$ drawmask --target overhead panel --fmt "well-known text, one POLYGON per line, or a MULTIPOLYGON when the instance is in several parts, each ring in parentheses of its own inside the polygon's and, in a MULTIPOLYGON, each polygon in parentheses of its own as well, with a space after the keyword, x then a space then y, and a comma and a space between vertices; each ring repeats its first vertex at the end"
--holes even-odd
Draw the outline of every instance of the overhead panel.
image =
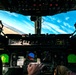
POLYGON ((74 10, 76 9, 75 6, 76 8, 76 0, 1 0, 1 5, 5 6, 4 7, 4 11, 5 10, 18 13, 25 15, 32 15, 41 16, 52 15, 60 13, 69 11, 74 10))

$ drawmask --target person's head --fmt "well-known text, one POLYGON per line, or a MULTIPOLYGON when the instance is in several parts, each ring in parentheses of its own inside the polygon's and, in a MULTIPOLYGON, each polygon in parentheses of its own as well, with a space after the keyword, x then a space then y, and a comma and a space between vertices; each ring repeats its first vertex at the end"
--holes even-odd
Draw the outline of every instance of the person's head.
POLYGON ((67 67, 63 66, 57 66, 56 70, 57 68, 57 75, 67 75, 67 74, 69 70, 67 67))

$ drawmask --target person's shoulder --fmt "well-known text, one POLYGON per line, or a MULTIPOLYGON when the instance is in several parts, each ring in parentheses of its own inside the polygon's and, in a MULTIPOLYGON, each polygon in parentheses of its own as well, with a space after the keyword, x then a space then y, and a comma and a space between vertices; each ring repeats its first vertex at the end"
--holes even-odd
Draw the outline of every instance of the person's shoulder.
POLYGON ((68 71, 68 75, 76 75, 76 73, 71 71, 68 71))

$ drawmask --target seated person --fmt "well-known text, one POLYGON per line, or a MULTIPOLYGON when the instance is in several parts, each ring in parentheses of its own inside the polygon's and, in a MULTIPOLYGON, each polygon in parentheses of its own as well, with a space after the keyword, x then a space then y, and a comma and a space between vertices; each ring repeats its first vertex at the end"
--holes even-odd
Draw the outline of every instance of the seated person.
MULTIPOLYGON (((28 74, 29 75, 38 75, 39 74, 41 69, 42 69, 44 65, 40 64, 29 64, 27 68, 28 74)), ((54 75, 76 75, 76 73, 73 72, 68 69, 67 67, 63 66, 60 65, 59 67, 58 65, 54 71, 54 75)))
POLYGON ((54 71, 54 75, 76 75, 76 73, 73 72, 66 67, 62 65, 60 65, 56 67, 54 71))

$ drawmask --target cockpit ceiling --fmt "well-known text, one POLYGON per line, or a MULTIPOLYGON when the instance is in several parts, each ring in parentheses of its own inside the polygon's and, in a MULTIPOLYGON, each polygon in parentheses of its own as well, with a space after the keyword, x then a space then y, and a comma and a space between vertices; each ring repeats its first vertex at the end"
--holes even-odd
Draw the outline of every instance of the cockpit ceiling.
POLYGON ((76 0, 0 0, 0 9, 3 10, 7 10, 7 11, 19 13, 25 15, 32 15, 41 16, 52 15, 60 13, 69 11, 76 10, 76 0))

